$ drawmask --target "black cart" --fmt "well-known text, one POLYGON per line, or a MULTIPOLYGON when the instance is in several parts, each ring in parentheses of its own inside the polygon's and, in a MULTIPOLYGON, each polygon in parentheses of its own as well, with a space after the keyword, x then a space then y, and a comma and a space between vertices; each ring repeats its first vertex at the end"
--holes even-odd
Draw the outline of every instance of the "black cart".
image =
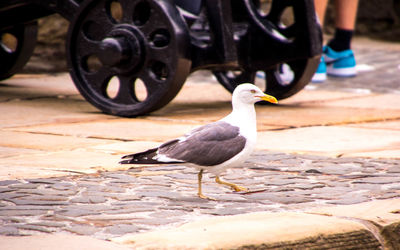
POLYGON ((37 19, 51 14, 58 13, 70 22, 66 45, 67 60, 70 74, 76 86, 85 99, 105 113, 121 116, 132 117, 147 114, 163 107, 175 97, 191 72, 202 69, 210 70, 221 84, 231 93, 239 83, 249 82, 254 83, 257 73, 263 78, 265 92, 279 99, 290 97, 305 87, 309 82, 318 65, 322 50, 322 33, 316 17, 312 0, 270 0, 264 9, 265 2, 258 0, 77 0, 16 0, 0 2, 0 80, 5 79, 20 71, 29 59, 35 46, 37 31, 37 19), (2 42, 8 37, 17 41, 12 48, 2 42), (291 14, 291 20, 285 24, 282 20, 286 13, 291 14), (138 84, 145 86, 145 95, 139 95, 138 84), (113 94, 109 89, 112 81, 116 88, 113 94))

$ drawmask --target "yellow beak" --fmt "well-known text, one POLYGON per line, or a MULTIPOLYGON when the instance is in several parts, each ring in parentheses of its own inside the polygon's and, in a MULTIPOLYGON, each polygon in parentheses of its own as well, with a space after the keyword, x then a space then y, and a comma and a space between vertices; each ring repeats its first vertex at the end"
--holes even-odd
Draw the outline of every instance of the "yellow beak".
POLYGON ((264 96, 260 96, 260 99, 266 101, 270 102, 271 103, 277 104, 278 102, 278 101, 275 97, 265 94, 264 96))

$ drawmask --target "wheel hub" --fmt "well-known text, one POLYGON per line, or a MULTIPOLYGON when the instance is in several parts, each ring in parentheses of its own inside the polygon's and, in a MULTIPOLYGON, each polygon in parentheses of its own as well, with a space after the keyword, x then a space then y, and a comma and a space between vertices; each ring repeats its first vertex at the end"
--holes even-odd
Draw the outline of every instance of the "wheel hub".
POLYGON ((124 38, 106 38, 102 40, 100 47, 100 52, 98 56, 103 65, 110 66, 108 67, 116 66, 122 63, 128 59, 129 59, 131 51, 130 50, 126 44, 127 44, 124 38))
POLYGON ((142 53, 143 49, 141 45, 143 40, 143 37, 140 32, 133 27, 129 25, 122 25, 115 28, 101 41, 97 55, 103 65, 108 67, 112 67, 120 73, 126 73, 130 72, 143 62, 143 58, 144 54, 142 53))

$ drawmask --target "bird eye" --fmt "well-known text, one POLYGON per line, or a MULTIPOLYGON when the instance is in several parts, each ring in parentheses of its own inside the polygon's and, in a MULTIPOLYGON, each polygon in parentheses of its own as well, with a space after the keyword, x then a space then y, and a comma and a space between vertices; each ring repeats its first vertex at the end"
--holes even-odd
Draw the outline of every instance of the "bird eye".
POLYGON ((253 94, 257 93, 256 92, 256 90, 253 89, 249 91, 252 93, 253 94))

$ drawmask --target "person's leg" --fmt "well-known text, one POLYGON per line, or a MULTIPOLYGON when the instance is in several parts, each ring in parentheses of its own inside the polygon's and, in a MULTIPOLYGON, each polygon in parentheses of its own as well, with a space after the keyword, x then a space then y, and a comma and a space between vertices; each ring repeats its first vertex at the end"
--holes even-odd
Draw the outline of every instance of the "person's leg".
POLYGON ((335 20, 336 28, 338 28, 346 30, 354 30, 358 6, 358 0, 335 0, 335 4, 336 18, 335 20))
POLYGON ((334 37, 328 42, 328 46, 337 52, 342 51, 349 50, 351 47, 351 42, 354 30, 355 23, 358 5, 358 0, 335 0, 335 10, 336 14, 335 23, 335 28, 336 26, 334 37))
POLYGON ((324 48, 324 58, 327 66, 326 71, 329 76, 344 77, 351 77, 356 75, 356 63, 353 51, 351 49, 351 43, 355 26, 355 24, 358 6, 358 0, 335 0, 335 27, 336 27, 334 36, 327 44, 324 48))
POLYGON ((320 21, 322 28, 324 24, 324 20, 327 6, 329 0, 314 0, 314 2, 315 10, 320 21))

